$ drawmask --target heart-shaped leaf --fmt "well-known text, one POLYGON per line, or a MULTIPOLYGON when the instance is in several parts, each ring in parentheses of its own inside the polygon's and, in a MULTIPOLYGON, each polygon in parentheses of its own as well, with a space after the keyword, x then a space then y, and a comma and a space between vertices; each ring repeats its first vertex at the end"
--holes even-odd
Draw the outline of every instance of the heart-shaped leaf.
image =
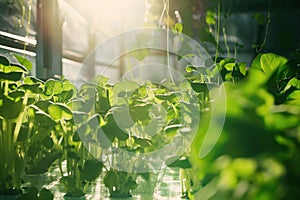
POLYGON ((174 158, 171 158, 167 159, 167 161, 166 162, 169 167, 176 167, 184 169, 191 168, 192 166, 188 158, 184 157, 180 157, 182 158, 179 158, 174 161, 174 158))
POLYGON ((82 175, 82 179, 87 181, 90 182, 95 180, 100 174, 102 170, 103 165, 100 161, 93 159, 89 160, 86 160, 83 167, 81 175, 82 175))
POLYGON ((0 56, 0 65, 9 66, 10 63, 8 59, 5 57, 1 55, 0 56))
POLYGON ((22 100, 23 99, 19 98, 17 100, 9 98, 5 96, 3 96, 2 99, 2 105, 0 102, 0 116, 7 119, 16 119, 19 115, 21 113, 22 105, 22 100))
POLYGON ((15 72, 5 73, 0 71, 0 81, 2 80, 6 80, 15 82, 20 80, 23 74, 22 72, 15 72))
POLYGON ((48 79, 50 80, 46 81, 45 85, 45 89, 44 93, 46 96, 50 96, 60 94, 63 90, 63 83, 60 81, 52 79, 48 79))
POLYGON ((27 70, 31 70, 32 68, 32 63, 24 57, 16 54, 13 54, 13 56, 17 59, 20 64, 24 66, 27 70))
POLYGON ((57 103, 53 104, 51 104, 48 108, 48 112, 51 117, 55 120, 59 120, 63 119, 65 120, 69 120, 73 118, 73 115, 71 111, 68 107, 63 104, 57 103))

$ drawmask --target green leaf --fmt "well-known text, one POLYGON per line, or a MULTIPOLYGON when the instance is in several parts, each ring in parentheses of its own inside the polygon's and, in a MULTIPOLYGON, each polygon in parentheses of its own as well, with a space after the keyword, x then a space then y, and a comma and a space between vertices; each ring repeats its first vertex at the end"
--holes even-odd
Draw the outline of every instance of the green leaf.
POLYGON ((45 89, 44 93, 46 96, 50 96, 60 94, 63 90, 63 83, 61 81, 53 80, 55 79, 50 79, 46 81, 45 85, 45 89))
POLYGON ((210 10, 208 10, 206 14, 206 18, 204 19, 206 19, 206 23, 209 25, 215 25, 216 23, 216 13, 214 11, 210 10))
MULTIPOLYGON (((103 130, 105 134, 112 134, 114 138, 115 137, 120 140, 125 140, 129 138, 128 134, 121 129, 125 127, 120 127, 118 123, 114 120, 114 116, 112 114, 108 114, 110 115, 106 116, 107 123, 102 127, 102 131, 103 130)), ((110 136, 107 137, 110 138, 110 136)))
POLYGON ((100 174, 102 170, 103 165, 100 161, 93 159, 89 160, 86 160, 84 164, 84 166, 82 170, 82 179, 87 181, 90 182, 95 180, 100 174))
POLYGON ((34 171, 35 174, 42 174, 46 172, 47 172, 50 167, 54 162, 56 160, 62 156, 62 154, 60 153, 54 153, 46 155, 40 159, 37 163, 36 167, 34 171))
POLYGON ((109 114, 106 118, 107 123, 102 127, 103 132, 104 132, 108 139, 109 138, 112 142, 114 139, 114 138, 118 138, 120 140, 124 140, 128 139, 129 135, 122 130, 121 130, 117 123, 115 121, 112 114, 109 114))
POLYGON ((99 85, 101 86, 105 86, 108 82, 109 78, 106 77, 102 75, 97 75, 94 79, 93 81, 99 85))
POLYGON ((208 90, 210 90, 216 87, 218 87, 218 85, 214 83, 204 83, 192 82, 191 85, 193 90, 198 93, 203 92, 208 92, 208 90))
POLYGON ((269 54, 265 54, 261 55, 260 61, 260 65, 262 70, 265 74, 271 75, 276 69, 287 62, 287 59, 283 57, 276 55, 277 54, 267 53, 269 54))
POLYGON ((72 98, 75 98, 77 96, 78 92, 78 91, 75 85, 70 82, 69 82, 65 80, 64 79, 63 86, 63 94, 59 95, 58 94, 59 98, 62 98, 63 97, 62 101, 61 99, 60 101, 65 103, 72 98))
POLYGON ((137 59, 138 61, 142 61, 145 57, 149 55, 149 49, 145 48, 140 48, 142 49, 138 49, 136 50, 131 52, 131 55, 137 59))
POLYGON ((43 91, 42 87, 41 89, 41 84, 39 83, 36 83, 32 84, 22 84, 19 88, 25 91, 29 91, 35 94, 41 94, 43 91))
POLYGON ((76 111, 72 111, 74 121, 76 124, 80 124, 87 120, 89 116, 89 114, 84 112, 76 111))
POLYGON ((173 102, 176 98, 177 96, 176 97, 176 92, 167 92, 169 93, 160 94, 156 94, 155 97, 161 100, 173 102))
POLYGON ((81 157, 77 154, 79 153, 77 153, 72 150, 68 150, 67 152, 67 156, 69 159, 73 159, 77 162, 79 162, 80 158, 81 157))
POLYGON ((300 80, 295 77, 291 79, 287 84, 284 89, 284 93, 286 91, 292 87, 297 88, 295 89, 300 89, 300 80))
POLYGON ((78 136, 78 132, 75 132, 73 135, 72 139, 74 142, 78 142, 82 140, 81 139, 79 135, 78 136))
POLYGON ((298 115, 294 115, 289 113, 283 112, 285 113, 277 113, 273 114, 271 118, 269 118, 267 122, 267 126, 271 127, 275 130, 285 130, 293 128, 299 127, 300 121, 300 119, 298 115))
POLYGON ((138 83, 131 81, 121 81, 123 82, 118 82, 114 85, 113 89, 112 104, 113 105, 119 105, 126 104, 126 98, 130 97, 132 93, 136 91, 139 87, 138 83), (118 95, 120 94, 118 93, 123 93, 121 96, 123 96, 125 97, 120 98, 118 95), (124 95, 124 92, 127 93, 124 95))
POLYGON ((33 158, 35 157, 40 150, 40 148, 36 146, 30 146, 27 153, 28 155, 29 156, 33 158))
POLYGON ((42 142, 43 146, 44 146, 48 149, 51 149, 54 145, 54 143, 51 137, 50 136, 46 136, 43 140, 42 142))
POLYGON ((173 162, 174 158, 171 158, 167 159, 167 161, 166 162, 169 167, 178 167, 184 169, 191 168, 192 166, 188 158, 184 157, 180 157, 182 158, 177 159, 174 161, 173 162))
POLYGON ((296 90, 294 91, 290 94, 288 95, 287 100, 293 100, 291 99, 296 100, 300 100, 300 90, 296 90))
POLYGON ((260 62, 262 54, 258 54, 254 59, 251 64, 251 69, 257 69, 261 70, 261 63, 260 62))
POLYGON ((224 66, 224 68, 228 70, 229 71, 233 71, 234 67, 238 64, 234 63, 226 63, 224 66))
POLYGON ((70 176, 63 176, 60 180, 60 184, 61 182, 64 186, 65 184, 65 187, 69 189, 77 187, 76 186, 76 182, 75 178, 74 178, 70 176))
POLYGON ((37 111, 35 114, 35 118, 33 119, 35 124, 39 126, 47 126, 48 129, 51 130, 51 128, 55 126, 56 124, 55 120, 51 118, 51 116, 46 113, 42 111, 37 111))
POLYGON ((131 113, 132 109, 127 107, 126 105, 122 106, 114 107, 111 109, 112 113, 111 116, 107 117, 111 119, 108 120, 113 120, 114 123, 118 126, 124 129, 125 128, 129 128, 133 126, 134 125, 134 121, 131 118, 131 113))
POLYGON ((245 76, 247 71, 246 72, 246 67, 247 67, 246 63, 240 63, 238 64, 240 73, 245 76))
POLYGON ((103 126, 102 129, 106 136, 112 141, 113 141, 115 137, 116 138, 122 141, 123 141, 129 138, 128 134, 127 134, 120 129, 117 125, 113 126, 109 124, 107 124, 103 126))
POLYGON ((98 107, 98 111, 99 113, 104 115, 108 112, 111 107, 110 104, 109 99, 106 94, 106 90, 101 92, 101 94, 99 90, 98 91, 98 99, 97 103, 98 107))
MULTIPOLYGON (((132 120, 134 122, 140 121, 144 121, 151 120, 149 113, 149 111, 152 106, 152 104, 140 104, 136 105, 133 105, 129 107, 130 116, 129 116, 132 120)), ((135 124, 129 124, 128 122, 129 127, 133 126, 135 124)))
POLYGON ((167 136, 170 137, 174 137, 177 133, 180 128, 182 128, 182 124, 175 124, 167 126, 164 128, 164 132, 165 131, 167 136))
POLYGON ((29 187, 31 188, 27 189, 27 191, 21 195, 18 199, 19 200, 27 200, 29 199, 36 200, 38 195, 38 189, 34 187, 29 187))
POLYGON ((35 103, 35 104, 38 108, 47 113, 48 113, 48 107, 53 104, 52 102, 48 101, 41 100, 35 103))
POLYGON ((67 106, 73 111, 83 112, 88 113, 90 110, 91 109, 89 105, 84 101, 76 99, 77 100, 73 100, 67 103, 67 106))
POLYGON ((92 129, 85 124, 83 124, 77 129, 76 133, 79 134, 77 135, 83 138, 87 138, 85 137, 88 136, 90 134, 91 130, 92 129))
POLYGON ((19 64, 15 63, 12 63, 8 66, 0 65, 0 71, 2 71, 4 73, 18 72, 23 73, 28 73, 28 70, 23 66, 19 64))
POLYGON ((20 64, 24 66, 27 70, 31 70, 32 68, 32 63, 24 57, 16 54, 13 54, 13 56, 17 59, 20 64))
POLYGON ((45 188, 42 188, 39 193, 39 195, 38 200, 53 200, 54 198, 54 196, 51 191, 45 188))
POLYGON ((182 33, 183 29, 183 25, 180 23, 176 23, 174 27, 175 32, 178 33, 182 33))
POLYGON ((253 17, 257 22, 257 23, 261 26, 265 25, 268 21, 268 17, 265 15, 260 13, 256 13, 256 15, 255 13, 253 17))
POLYGON ((147 147, 151 146, 152 142, 151 144, 151 140, 143 138, 133 137, 135 142, 136 143, 143 147, 147 147))
POLYGON ((191 65, 187 65, 189 66, 186 66, 186 72, 190 73, 197 70, 197 68, 191 65))
POLYGON ((73 118, 73 115, 70 109, 66 106, 63 104, 58 103, 54 104, 51 104, 48 108, 49 115, 55 120, 59 120, 63 119, 65 120, 69 120, 73 118))
POLYGON ((0 65, 9 66, 10 64, 9 60, 5 57, 1 55, 0 56, 0 65))
POLYGON ((223 59, 220 61, 220 65, 221 69, 226 68, 226 66, 225 68, 226 64, 229 64, 227 68, 231 69, 230 71, 232 71, 233 67, 231 65, 235 65, 236 64, 236 60, 233 58, 226 58, 224 59, 223 59), (230 68, 232 67, 232 69, 230 68))
POLYGON ((103 130, 100 127, 97 131, 97 139, 100 144, 101 147, 105 149, 107 149, 111 147, 112 146, 112 142, 114 139, 114 138, 113 134, 105 134, 103 130), (108 136, 113 136, 111 137, 108 136))
POLYGON ((87 125, 90 126, 91 129, 95 129, 99 127, 104 124, 104 120, 103 119, 99 114, 96 114, 94 115, 88 120, 87 125))
POLYGON ((126 97, 127 93, 123 91, 122 91, 118 93, 118 97, 126 97))
POLYGON ((137 187, 137 183, 133 178, 132 176, 129 176, 127 181, 126 182, 125 186, 126 190, 130 191, 131 190, 135 189, 137 187))
POLYGON ((28 131, 29 129, 27 125, 25 127, 24 124, 21 128, 20 133, 19 131, 18 139, 16 140, 20 141, 24 141, 27 140, 28 135, 28 131))
POLYGON ((63 91, 59 94, 57 95, 58 99, 57 97, 57 102, 66 103, 74 96, 74 91, 72 90, 68 90, 70 91, 63 91))
POLYGON ((25 93, 22 91, 13 91, 9 93, 8 96, 10 99, 16 102, 16 101, 20 101, 22 98, 23 96, 24 98, 25 93))
MULTIPOLYGON (((104 148, 108 148, 111 147, 111 143, 114 142, 114 141, 116 137, 116 131, 113 127, 109 126, 105 125, 107 126, 103 126, 101 130, 102 130, 105 135, 105 138, 104 136, 99 134, 96 136, 98 136, 97 138, 100 143, 100 146, 104 148), (106 140, 108 139, 110 142, 110 143, 106 140)), ((128 137, 126 138, 124 135, 124 139, 125 141, 128 137)), ((117 130, 118 132, 121 130, 117 130)), ((121 134, 122 136, 122 133, 121 134)))
POLYGON ((104 177, 103 181, 106 187, 111 191, 113 191, 113 188, 118 185, 122 183, 119 183, 118 181, 118 177, 116 173, 114 172, 116 171, 111 170, 107 172, 106 173, 104 177))
POLYGON ((88 100, 95 99, 96 91, 96 87, 98 86, 92 83, 86 83, 82 85, 79 91, 79 96, 81 96, 83 100, 88 100))
POLYGON ((26 76, 23 81, 24 81, 24 84, 33 84, 38 83, 43 84, 45 83, 41 80, 33 76, 26 76))
POLYGON ((151 176, 150 172, 145 172, 143 173, 139 173, 139 174, 144 180, 149 181, 150 180, 150 176, 151 176))
POLYGON ((18 100, 16 101, 9 98, 5 96, 3 96, 2 99, 2 106, 0 103, 0 116, 7 119, 16 119, 22 111, 22 99, 18 98, 18 100))
MULTIPOLYGON (((57 124, 56 123, 51 117, 51 116, 39 108, 38 106, 34 105, 30 105, 29 109, 28 110, 28 115, 29 119, 35 123, 35 125, 40 126, 40 125, 45 126, 47 126, 49 130, 50 129, 57 124)), ((46 103, 48 103, 47 101, 46 103)))
POLYGON ((12 72, 8 73, 0 72, 0 81, 2 80, 6 80, 15 82, 20 80, 23 74, 22 72, 12 72))

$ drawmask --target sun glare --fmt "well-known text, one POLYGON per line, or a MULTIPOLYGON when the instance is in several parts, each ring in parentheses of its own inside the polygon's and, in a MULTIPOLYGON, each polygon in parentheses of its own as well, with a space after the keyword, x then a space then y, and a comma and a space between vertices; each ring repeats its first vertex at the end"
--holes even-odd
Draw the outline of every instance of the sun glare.
POLYGON ((75 9, 89 22, 91 26, 96 26, 96 28, 105 30, 109 30, 115 33, 117 32, 129 30, 135 28, 141 27, 143 24, 144 16, 146 8, 146 4, 144 0, 84 0, 86 1, 78 0, 68 0, 69 4, 75 9))

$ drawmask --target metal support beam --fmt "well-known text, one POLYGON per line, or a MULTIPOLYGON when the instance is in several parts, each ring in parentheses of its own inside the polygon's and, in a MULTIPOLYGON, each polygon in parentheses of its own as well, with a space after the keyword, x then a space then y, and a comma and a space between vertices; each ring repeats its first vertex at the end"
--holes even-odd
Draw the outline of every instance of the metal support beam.
POLYGON ((53 77, 57 75, 62 76, 62 32, 61 25, 59 17, 58 4, 57 0, 37 0, 37 36, 36 59, 36 76, 43 80, 53 77))

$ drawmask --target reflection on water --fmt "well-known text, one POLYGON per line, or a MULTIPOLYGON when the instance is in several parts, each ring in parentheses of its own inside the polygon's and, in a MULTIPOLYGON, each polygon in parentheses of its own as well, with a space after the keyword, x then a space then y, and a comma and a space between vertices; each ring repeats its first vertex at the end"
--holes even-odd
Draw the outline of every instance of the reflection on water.
MULTIPOLYGON (((134 190, 132 192, 133 197, 125 199, 128 200, 179 200, 181 196, 181 187, 179 177, 179 169, 174 169, 166 168, 159 173, 151 174, 150 181, 145 181, 141 179, 138 179, 138 187, 134 190)), ((102 175, 96 181, 92 183, 92 186, 85 197, 80 198, 76 198, 72 197, 71 198, 65 197, 59 186, 59 173, 58 169, 53 168, 51 171, 50 180, 52 180, 51 184, 44 186, 53 192, 56 199, 89 200, 119 200, 121 199, 110 198, 108 190, 102 182, 102 175)))

